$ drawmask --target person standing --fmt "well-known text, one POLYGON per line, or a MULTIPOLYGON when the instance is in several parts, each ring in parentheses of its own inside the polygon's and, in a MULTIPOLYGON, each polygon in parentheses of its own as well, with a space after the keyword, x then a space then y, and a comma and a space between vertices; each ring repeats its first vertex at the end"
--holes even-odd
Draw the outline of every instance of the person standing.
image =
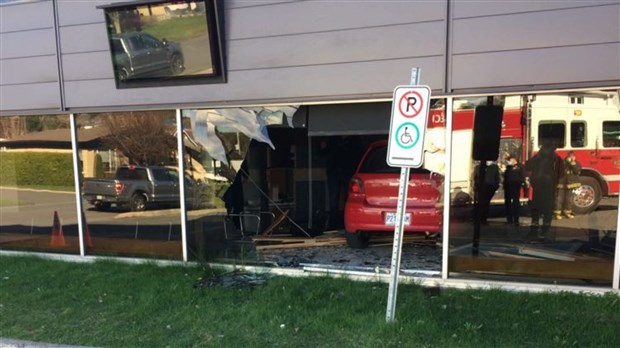
POLYGON ((555 219, 559 219, 566 218, 571 219, 575 217, 572 211, 573 194, 573 190, 581 185, 579 182, 579 175, 581 171, 581 166, 576 157, 573 151, 569 151, 563 163, 563 172, 562 172, 557 185, 557 193, 554 212, 555 219))
POLYGON ((529 233, 526 238, 530 240, 537 238, 543 240, 548 237, 551 225, 553 209, 558 178, 558 173, 562 173, 563 161, 557 154, 553 145, 547 143, 542 145, 540 151, 526 162, 525 169, 529 174, 530 180, 533 190, 533 195, 531 209, 532 220, 529 233), (540 231, 539 226, 541 215, 543 224, 540 231))
POLYGON ((520 195, 521 189, 525 184, 525 175, 523 167, 518 161, 515 156, 509 156, 504 174, 503 189, 504 187, 504 199, 506 212, 507 224, 519 226, 520 210, 520 195))

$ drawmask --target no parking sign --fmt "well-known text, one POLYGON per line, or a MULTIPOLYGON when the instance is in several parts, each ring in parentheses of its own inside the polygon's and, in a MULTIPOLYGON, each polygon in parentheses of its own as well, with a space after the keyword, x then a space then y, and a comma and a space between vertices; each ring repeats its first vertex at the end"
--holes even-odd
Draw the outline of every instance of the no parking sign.
POLYGON ((427 86, 397 86, 394 91, 389 136, 387 158, 387 165, 394 167, 409 167, 418 168, 422 166, 423 162, 424 136, 427 124, 429 110, 430 96, 430 88, 427 86))

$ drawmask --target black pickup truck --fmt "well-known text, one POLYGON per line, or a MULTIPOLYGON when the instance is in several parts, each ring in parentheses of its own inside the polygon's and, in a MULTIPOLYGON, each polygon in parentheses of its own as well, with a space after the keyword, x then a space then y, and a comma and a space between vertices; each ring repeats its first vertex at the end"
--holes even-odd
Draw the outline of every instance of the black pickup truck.
MULTIPOLYGON (((97 210, 107 210, 113 204, 119 207, 128 207, 132 211, 141 211, 146 209, 147 205, 154 206, 169 205, 178 206, 180 199, 179 179, 178 172, 173 168, 154 166, 145 167, 135 166, 124 166, 117 169, 114 179, 84 178, 82 188, 83 198, 91 204, 97 210)), ((190 209, 197 209, 204 208, 207 200, 202 184, 195 181, 188 176, 185 176, 186 196, 186 206, 190 209)))
POLYGON ((161 40, 145 32, 128 32, 114 35, 110 38, 115 72, 116 76, 119 81, 124 81, 138 77, 157 77, 169 75, 177 75, 184 71, 184 58, 179 44, 165 39, 161 40))

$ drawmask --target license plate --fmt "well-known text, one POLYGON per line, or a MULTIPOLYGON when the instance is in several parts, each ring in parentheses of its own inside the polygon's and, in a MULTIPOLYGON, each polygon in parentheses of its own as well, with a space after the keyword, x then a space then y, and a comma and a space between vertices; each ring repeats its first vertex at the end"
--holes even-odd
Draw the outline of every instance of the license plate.
MULTIPOLYGON (((396 213, 389 212, 385 214, 385 224, 388 225, 394 226, 396 223, 396 213)), ((411 223, 411 216, 410 212, 405 214, 405 219, 404 224, 408 227, 411 223)))
POLYGON ((102 195, 98 195, 97 194, 96 199, 100 200, 104 198, 103 197, 102 195))

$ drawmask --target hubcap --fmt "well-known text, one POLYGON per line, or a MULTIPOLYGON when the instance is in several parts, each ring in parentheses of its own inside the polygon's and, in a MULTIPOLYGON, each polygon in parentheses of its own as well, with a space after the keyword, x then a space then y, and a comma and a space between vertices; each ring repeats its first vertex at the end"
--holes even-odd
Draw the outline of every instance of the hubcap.
POLYGON ((574 205, 581 208, 585 208, 589 207, 594 203, 595 197, 595 191, 592 186, 583 185, 573 190, 574 194, 574 205))

